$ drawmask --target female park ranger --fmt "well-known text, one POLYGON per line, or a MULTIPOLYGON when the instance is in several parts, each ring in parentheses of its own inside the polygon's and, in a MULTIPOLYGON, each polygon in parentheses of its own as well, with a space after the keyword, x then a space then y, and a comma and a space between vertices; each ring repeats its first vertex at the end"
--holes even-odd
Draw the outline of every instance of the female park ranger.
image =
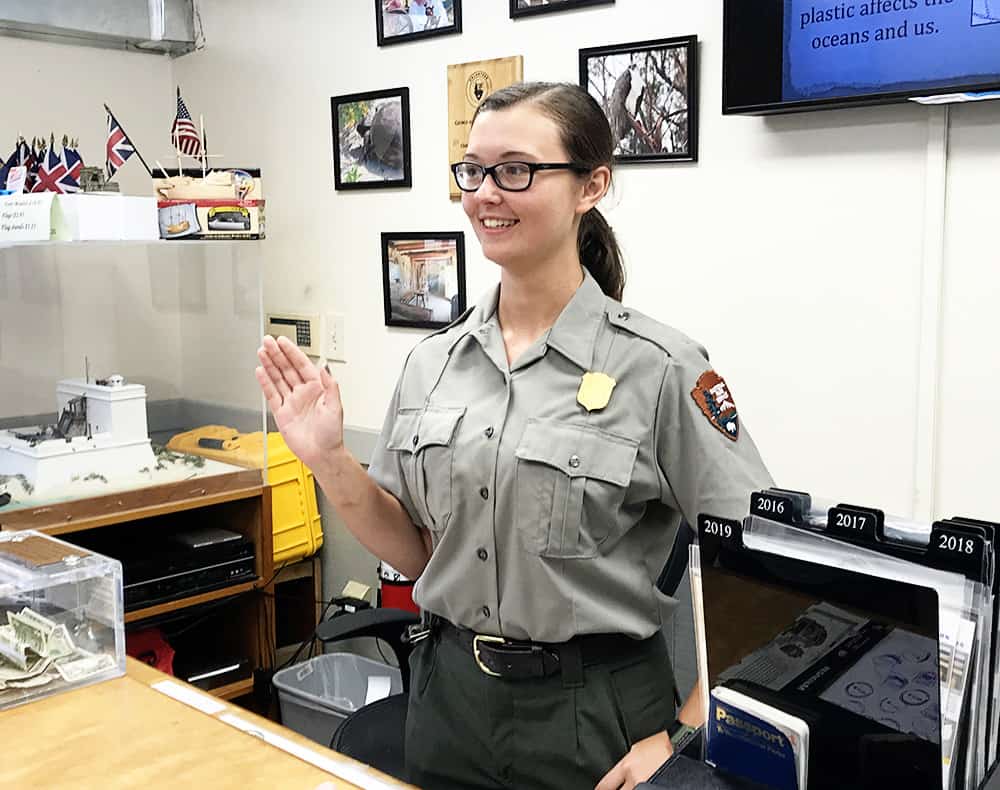
MULTIPOLYGON (((732 395, 699 346, 678 332, 619 304, 625 276, 615 237, 596 207, 610 185, 614 143, 600 106, 578 86, 526 83, 491 94, 475 117, 465 158, 451 167, 483 254, 501 268, 500 285, 450 327, 419 342, 406 361, 367 475, 345 448, 338 384, 286 340, 264 339, 257 376, 288 445, 309 466, 352 533, 374 554, 417 581, 413 595, 428 617, 428 634, 413 651, 405 756, 413 783, 429 788, 630 788, 650 775, 669 755, 667 728, 674 720, 673 679, 661 627, 656 581, 683 517, 693 525, 700 511, 737 519, 745 512, 749 491, 770 485, 770 478, 736 411, 732 395)), ((678 717, 691 725, 703 720, 699 695, 693 693, 678 717)))

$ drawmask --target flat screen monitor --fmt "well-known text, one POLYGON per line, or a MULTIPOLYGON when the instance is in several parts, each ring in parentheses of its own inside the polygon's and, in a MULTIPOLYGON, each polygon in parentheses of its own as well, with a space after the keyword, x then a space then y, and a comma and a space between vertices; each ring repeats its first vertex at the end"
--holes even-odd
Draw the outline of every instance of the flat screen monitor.
POLYGON ((979 93, 1000 90, 1000 0, 724 0, 724 62, 723 113, 763 114, 904 101, 911 98, 956 93, 979 93))

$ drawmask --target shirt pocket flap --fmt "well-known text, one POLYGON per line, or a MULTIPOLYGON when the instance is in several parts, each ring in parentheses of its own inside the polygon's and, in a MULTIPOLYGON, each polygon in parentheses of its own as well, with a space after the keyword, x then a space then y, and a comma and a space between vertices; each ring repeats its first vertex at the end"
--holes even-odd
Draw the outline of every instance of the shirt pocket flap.
POLYGON ((415 452, 418 442, 418 426, 421 413, 420 410, 398 410, 386 446, 388 450, 411 452, 415 452))
POLYGON ((527 422, 520 444, 514 453, 518 459, 542 463, 559 470, 570 477, 584 477, 601 480, 619 486, 627 486, 631 480, 639 445, 637 441, 588 426, 570 425, 532 419, 527 422))
POLYGON ((450 445, 456 429, 466 411, 466 407, 428 407, 423 413, 419 423, 416 446, 417 451, 425 447, 433 445, 446 446, 450 445))
POLYGON ((456 427, 466 411, 466 407, 429 407, 425 410, 414 409, 398 410, 386 449, 415 453, 430 445, 450 446, 456 427))

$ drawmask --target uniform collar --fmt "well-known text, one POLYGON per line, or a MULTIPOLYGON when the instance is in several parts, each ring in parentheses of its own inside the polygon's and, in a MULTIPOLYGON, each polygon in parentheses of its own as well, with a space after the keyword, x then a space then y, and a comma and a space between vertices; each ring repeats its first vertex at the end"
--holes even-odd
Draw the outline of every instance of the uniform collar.
MULTIPOLYGON (((593 354, 597 334, 603 320, 606 306, 606 298, 598 283, 584 266, 584 279, 549 331, 546 343, 583 370, 589 370, 594 363, 593 354)), ((461 331, 450 344, 449 353, 465 337, 489 324, 496 323, 495 316, 499 301, 500 288, 498 284, 480 300, 464 322, 461 331)))

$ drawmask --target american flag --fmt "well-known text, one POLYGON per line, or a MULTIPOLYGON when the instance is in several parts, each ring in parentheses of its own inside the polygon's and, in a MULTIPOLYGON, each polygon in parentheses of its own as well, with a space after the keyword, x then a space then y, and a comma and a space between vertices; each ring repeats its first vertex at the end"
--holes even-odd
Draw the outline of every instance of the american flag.
POLYGON ((61 156, 56 154, 54 148, 49 148, 46 154, 44 150, 39 153, 39 163, 36 181, 30 191, 36 193, 49 191, 59 193, 67 192, 61 180, 67 175, 67 168, 61 156))
POLYGON ((172 143, 179 152, 190 157, 196 157, 201 154, 202 144, 195 125, 178 89, 177 94, 177 105, 176 116, 173 123, 171 134, 172 143))
POLYGON ((109 111, 108 116, 108 132, 106 144, 106 170, 109 181, 129 157, 135 152, 135 148, 113 115, 109 111))
POLYGON ((21 137, 18 142, 14 154, 8 162, 8 165, 14 165, 26 167, 27 172, 24 189, 26 193, 32 190, 37 174, 37 170, 38 158, 34 150, 34 146, 29 146, 27 142, 21 137))

